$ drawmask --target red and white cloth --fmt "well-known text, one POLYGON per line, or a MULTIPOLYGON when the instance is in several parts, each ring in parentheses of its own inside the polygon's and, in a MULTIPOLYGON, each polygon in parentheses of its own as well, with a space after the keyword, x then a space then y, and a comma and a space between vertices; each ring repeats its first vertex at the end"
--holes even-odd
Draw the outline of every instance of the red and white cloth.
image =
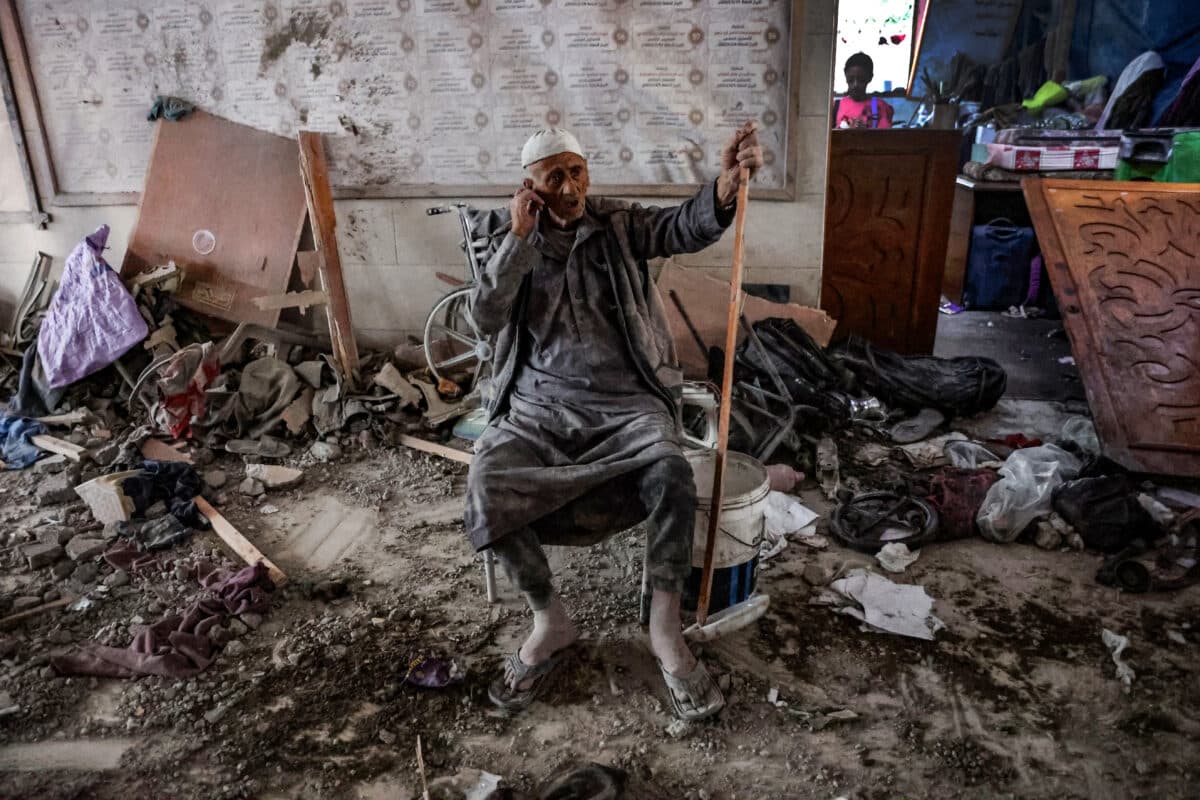
POLYGON ((1117 164, 1119 147, 1050 146, 1046 147, 1034 147, 991 143, 986 145, 988 153, 987 164, 1015 171, 1028 172, 1043 172, 1061 170, 1097 170, 1114 169, 1117 164))

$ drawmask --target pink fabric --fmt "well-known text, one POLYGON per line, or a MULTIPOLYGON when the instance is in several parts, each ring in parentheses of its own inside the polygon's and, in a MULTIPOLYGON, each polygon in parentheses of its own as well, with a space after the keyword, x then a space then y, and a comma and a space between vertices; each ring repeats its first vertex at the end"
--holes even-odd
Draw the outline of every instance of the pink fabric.
POLYGON ((841 128, 843 120, 848 120, 847 127, 863 127, 883 129, 890 128, 894 112, 891 106, 882 99, 873 98, 878 110, 879 117, 878 121, 872 120, 872 98, 868 96, 864 101, 860 102, 846 96, 839 99, 837 117, 834 121, 834 128, 841 128))

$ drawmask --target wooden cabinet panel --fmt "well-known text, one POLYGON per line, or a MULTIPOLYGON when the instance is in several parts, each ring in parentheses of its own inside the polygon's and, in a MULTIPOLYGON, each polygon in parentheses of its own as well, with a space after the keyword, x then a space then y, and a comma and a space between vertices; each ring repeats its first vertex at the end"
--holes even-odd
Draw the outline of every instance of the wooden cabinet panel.
POLYGON ((1106 454, 1131 469, 1200 476, 1200 185, 1025 179, 1024 191, 1106 454))
POLYGON ((833 131, 831 135, 822 279, 821 306, 839 321, 837 335, 858 334, 885 348, 905 353, 929 353, 933 346, 952 205, 960 133, 956 131, 895 130, 869 131, 833 131))

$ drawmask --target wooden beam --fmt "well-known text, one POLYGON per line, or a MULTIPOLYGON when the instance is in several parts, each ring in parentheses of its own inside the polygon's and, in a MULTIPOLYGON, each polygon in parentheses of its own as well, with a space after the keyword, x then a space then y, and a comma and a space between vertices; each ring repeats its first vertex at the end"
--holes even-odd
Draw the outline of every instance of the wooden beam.
POLYGON ((85 409, 78 409, 68 413, 39 417, 35 420, 46 425, 53 426, 71 427, 84 423, 92 416, 91 412, 85 409))
POLYGON ((72 595, 68 595, 57 600, 42 604, 18 613, 7 616, 0 619, 0 629, 4 629, 16 624, 26 619, 34 617, 51 610, 65 606, 75 601, 77 597, 72 595))
POLYGON ((277 588, 287 582, 287 576, 246 538, 218 511, 203 496, 197 496, 194 501, 202 514, 208 519, 217 535, 240 557, 248 564, 253 565, 261 562, 266 566, 269 576, 277 588))
POLYGON ((292 292, 280 295, 254 297, 253 302, 259 309, 268 310, 273 310, 296 307, 302 311, 313 305, 325 305, 328 301, 327 295, 324 291, 312 290, 308 290, 300 292, 292 292))
POLYGON ((399 438, 400 443, 410 448, 431 454, 440 456, 446 459, 469 465, 472 460, 472 454, 439 443, 426 440, 407 434, 402 434, 399 438))
POLYGON ((318 265, 319 288, 328 295, 327 311, 334 357, 346 381, 353 385, 359 366, 359 358, 335 235, 336 219, 322 136, 318 133, 303 131, 299 133, 300 163, 316 249, 322 255, 318 265))
POLYGON ((64 456, 74 462, 79 462, 87 452, 86 448, 80 446, 53 436, 44 434, 30 437, 30 442, 35 446, 43 450, 64 456))

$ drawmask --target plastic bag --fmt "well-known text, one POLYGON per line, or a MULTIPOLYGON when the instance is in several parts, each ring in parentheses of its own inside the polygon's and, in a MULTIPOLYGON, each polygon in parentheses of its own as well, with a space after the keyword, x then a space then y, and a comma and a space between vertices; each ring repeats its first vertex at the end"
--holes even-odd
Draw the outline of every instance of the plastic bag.
POLYGON ((1060 436, 1062 441, 1071 443, 1078 447, 1082 452, 1092 455, 1100 455, 1101 448, 1096 429, 1092 420, 1081 416, 1070 417, 1064 424, 1060 436))
POLYGON ((966 440, 954 440, 946 442, 944 449, 944 453, 947 459, 954 468, 973 470, 988 466, 999 465, 1002 461, 999 456, 980 444, 966 440))
POLYGON ((995 360, 977 357, 968 357, 947 359, 930 356, 904 356, 874 347, 864 340, 852 336, 830 354, 835 364, 851 371, 865 390, 890 406, 897 406, 916 412, 923 408, 936 408, 948 417, 973 415, 993 408, 1005 392, 1007 375, 995 360))
POLYGON ((1014 541, 1031 522, 1051 512, 1052 496, 1054 489, 1077 476, 1082 468, 1081 462, 1073 455, 1053 444, 1013 451, 999 471, 1000 480, 990 488, 976 517, 981 534, 989 540, 1002 543, 1014 541))
POLYGON ((51 389, 69 385, 109 365, 146 337, 149 328, 119 277, 101 257, 110 231, 108 225, 101 225, 93 234, 80 242, 67 258, 59 288, 42 323, 37 342, 38 352, 51 389))

